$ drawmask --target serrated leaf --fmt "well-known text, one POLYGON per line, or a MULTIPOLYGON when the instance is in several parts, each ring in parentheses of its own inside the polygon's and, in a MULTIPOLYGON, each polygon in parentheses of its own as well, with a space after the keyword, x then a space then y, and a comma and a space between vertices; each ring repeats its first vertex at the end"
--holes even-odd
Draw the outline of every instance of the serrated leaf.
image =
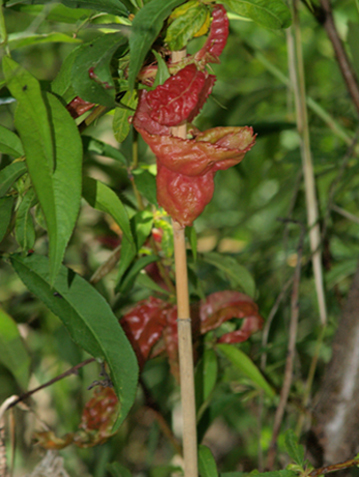
POLYGON ((246 18, 250 18, 257 23, 267 28, 276 29, 288 28, 291 23, 291 14, 289 9, 282 0, 223 0, 225 5, 234 12, 246 18))
POLYGON ((83 196, 88 203, 94 208, 107 213, 111 215, 122 231, 127 240, 133 244, 134 242, 127 213, 121 201, 114 191, 103 183, 90 177, 84 177, 83 182, 83 196))
POLYGON ((16 158, 24 155, 22 144, 20 138, 15 133, 8 129, 0 125, 0 151, 1 153, 10 155, 16 158))
POLYGON ((85 150, 107 157, 111 158, 122 163, 123 165, 127 166, 127 161, 124 155, 117 149, 112 146, 97 139, 87 136, 82 136, 83 144, 85 150))
POLYGON ((125 50, 127 43, 127 39, 120 32, 106 34, 90 42, 83 45, 76 50, 76 55, 73 62, 71 76, 72 85, 77 96, 86 101, 112 108, 115 104, 115 91, 113 79, 110 70, 110 63, 113 55, 120 46, 125 50), (91 68, 95 77, 90 77, 91 68))
POLYGON ((44 302, 49 309, 61 319, 73 340, 76 343, 97 359, 104 360, 108 364, 115 390, 121 404, 119 420, 117 426, 124 420, 134 402, 137 385, 138 373, 138 366, 136 357, 117 319, 105 299, 85 280, 72 270, 62 266, 53 284, 50 279, 48 259, 42 256, 33 254, 27 257, 12 255, 10 259, 15 270, 28 289, 44 302))
POLYGON ((25 195, 22 200, 17 212, 15 226, 15 236, 17 241, 21 248, 25 251, 32 249, 36 239, 34 224, 32 216, 30 210, 37 202, 37 197, 36 197, 33 189, 30 189, 25 195))
POLYGON ((285 434, 285 447, 288 454, 295 463, 303 467, 305 463, 304 454, 304 447, 298 443, 298 438, 292 429, 288 429, 285 434))
POLYGON ((26 36, 23 34, 15 34, 9 35, 9 39, 8 43, 10 50, 18 49, 26 46, 57 42, 62 43, 81 43, 80 39, 58 32, 54 32, 46 34, 30 34, 26 36))
POLYGON ((0 308, 0 361, 15 377, 19 385, 25 391, 27 388, 30 372, 30 360, 28 354, 21 337, 19 331, 15 322, 5 311, 0 308))
POLYGON ((259 369, 247 355, 240 350, 234 346, 229 344, 217 344, 216 348, 224 354, 225 356, 234 366, 237 369, 248 378, 250 379, 257 388, 262 389, 266 393, 268 397, 274 397, 275 393, 264 377, 259 369))
POLYGON ((185 47, 187 44, 201 28, 206 21, 208 12, 207 8, 204 4, 197 2, 193 2, 193 5, 182 15, 177 18, 175 18, 168 28, 165 40, 171 51, 179 50, 185 47))
POLYGON ((49 253, 51 273, 51 280, 53 281, 60 267, 65 250, 76 222, 81 200, 81 182, 82 148, 80 136, 75 123, 66 109, 56 97, 49 93, 43 97, 37 80, 18 64, 9 58, 4 56, 3 67, 7 84, 12 94, 17 100, 18 104, 15 114, 15 123, 24 147, 28 171, 46 220, 49 237, 49 253))
POLYGON ((0 197, 3 197, 11 187, 15 181, 19 179, 23 174, 27 172, 27 168, 25 162, 14 162, 9 165, 0 171, 0 197))
POLYGON ((0 242, 2 241, 6 233, 11 220, 13 204, 14 204, 14 197, 5 197, 0 199, 0 242))
POLYGON ((209 397, 215 385, 217 380, 218 368, 217 356, 213 349, 206 349, 197 365, 195 373, 195 387, 196 405, 197 413, 201 406, 209 397))
POLYGON ((156 193, 156 178, 149 171, 141 169, 137 169, 132 171, 134 178, 135 184, 140 194, 144 196, 150 203, 154 205, 158 208, 157 198, 156 193))
POLYGON ((225 273, 225 274, 230 280, 233 287, 239 287, 247 294, 253 298, 255 294, 255 283, 251 275, 246 268, 239 264, 237 260, 233 257, 228 255, 220 254, 215 252, 211 252, 203 255, 203 260, 208 263, 214 266, 225 273))
MULTIPOLYGON (((134 111, 129 110, 125 108, 120 107, 116 107, 113 120, 113 129, 114 135, 117 141, 121 143, 125 140, 129 133, 130 129, 130 124, 128 120, 130 116, 134 114, 134 111)), ((138 102, 138 97, 136 91, 127 91, 121 101, 125 105, 135 110, 138 102)))
POLYGON ((218 472, 215 460, 210 449, 207 446, 201 445, 199 447, 198 461, 199 469, 199 473, 201 477, 218 477, 218 472))
POLYGON ((137 75, 141 68, 147 53, 151 50, 152 45, 162 29, 164 21, 169 15, 173 9, 184 2, 184 0, 152 0, 143 7, 136 15, 132 25, 132 30, 130 38, 130 47, 129 84, 131 91, 134 87, 137 75))

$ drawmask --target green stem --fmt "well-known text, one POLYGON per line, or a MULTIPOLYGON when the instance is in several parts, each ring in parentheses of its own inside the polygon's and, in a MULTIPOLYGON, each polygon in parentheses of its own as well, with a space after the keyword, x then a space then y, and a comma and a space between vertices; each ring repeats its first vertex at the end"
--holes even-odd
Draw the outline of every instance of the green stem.
POLYGON ((7 33, 5 21, 3 7, 3 0, 0 0, 0 27, 1 45, 4 47, 6 55, 10 56, 10 50, 8 44, 8 35, 7 33))

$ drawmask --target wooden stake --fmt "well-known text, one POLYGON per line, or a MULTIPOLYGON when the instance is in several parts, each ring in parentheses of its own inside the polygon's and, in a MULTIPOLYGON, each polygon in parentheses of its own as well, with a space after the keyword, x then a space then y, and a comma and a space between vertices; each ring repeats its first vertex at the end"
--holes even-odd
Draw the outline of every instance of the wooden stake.
MULTIPOLYGON (((173 221, 175 265, 178 318, 178 337, 180 376, 183 428, 183 444, 184 466, 185 477, 198 477, 197 437, 196 426, 195 391, 194 390, 194 371, 192 341, 192 334, 188 290, 188 281, 185 236, 185 227, 180 225, 177 221, 173 221)), ((186 124, 178 127, 172 128, 172 135, 186 139, 186 124)), ((173 62, 179 61, 186 56, 185 49, 181 51, 173 52, 172 57, 173 62)))

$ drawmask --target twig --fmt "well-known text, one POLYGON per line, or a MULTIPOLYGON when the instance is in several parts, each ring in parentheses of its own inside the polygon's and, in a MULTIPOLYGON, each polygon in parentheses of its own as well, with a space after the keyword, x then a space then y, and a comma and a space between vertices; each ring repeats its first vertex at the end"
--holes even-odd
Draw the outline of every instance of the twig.
POLYGON ((357 78, 354 70, 345 50, 343 43, 340 38, 335 24, 330 0, 319 0, 321 8, 314 8, 314 15, 317 20, 324 28, 333 47, 336 58, 344 80, 347 86, 348 91, 352 99, 354 105, 359 115, 359 87, 357 78))
POLYGON ((344 209, 333 204, 331 207, 331 209, 349 220, 350 220, 355 223, 359 224, 359 217, 355 216, 357 215, 352 214, 344 209))
POLYGON ((11 402, 7 407, 8 410, 13 407, 20 402, 28 398, 35 393, 47 387, 64 378, 73 374, 76 374, 77 370, 95 361, 95 358, 88 358, 88 359, 74 366, 68 370, 52 379, 45 383, 21 395, 11 402))
POLYGON ((92 284, 96 284, 114 268, 120 258, 121 252, 121 244, 115 248, 111 253, 107 260, 98 267, 95 271, 91 277, 89 281, 92 284))
POLYGON ((345 469, 355 466, 359 465, 359 460, 358 458, 354 458, 344 462, 330 465, 315 469, 309 473, 309 477, 317 477, 323 474, 325 474, 345 469))
POLYGON ((301 41, 301 35, 298 10, 297 5, 298 0, 293 0, 293 24, 292 31, 287 34, 289 63, 290 73, 292 80, 296 106, 297 124, 298 132, 301 139, 301 151, 303 166, 306 199, 307 215, 307 219, 309 227, 309 235, 311 250, 313 253, 313 267, 316 291, 319 309, 320 320, 323 326, 327 321, 327 315, 323 279, 320 245, 321 241, 320 230, 318 220, 318 207, 315 186, 315 180, 310 143, 310 137, 307 113, 304 68, 301 41))
POLYGON ((301 263, 303 251, 303 244, 305 233, 305 228, 302 224, 297 255, 297 262, 293 280, 293 284, 291 300, 291 316, 289 330, 289 338, 288 347, 285 370, 283 384, 280 395, 280 400, 276 411, 273 428, 273 433, 268 452, 267 467, 270 471, 273 468, 276 454, 276 444, 288 399, 289 394, 292 381, 293 368, 297 330, 299 311, 299 290, 301 270, 301 263))
MULTIPOLYGON (((198 477, 197 437, 196 422, 195 394, 194 387, 194 373, 191 324, 190 313, 188 289, 187 263, 185 237, 185 227, 173 220, 175 266, 178 319, 177 318, 178 330, 179 362, 180 372, 181 398, 183 422, 183 443, 184 465, 185 477, 198 477)), ((186 124, 172 129, 172 135, 186 139, 186 124)), ((184 58, 186 54, 185 50, 172 52, 172 61, 177 62, 184 58)))

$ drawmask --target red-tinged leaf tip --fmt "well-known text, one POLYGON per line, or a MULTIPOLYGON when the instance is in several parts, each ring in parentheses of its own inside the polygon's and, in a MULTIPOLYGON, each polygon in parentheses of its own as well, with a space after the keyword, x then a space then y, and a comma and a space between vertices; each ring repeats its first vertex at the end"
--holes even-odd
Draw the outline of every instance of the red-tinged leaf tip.
POLYGON ((202 61, 206 63, 210 62, 219 63, 219 58, 226 44, 229 32, 229 23, 226 11, 223 5, 214 5, 212 13, 212 22, 209 35, 204 46, 195 56, 195 60, 198 62, 202 61))
POLYGON ((77 96, 66 106, 66 109, 70 112, 71 116, 75 119, 83 114, 88 111, 96 105, 94 104, 86 101, 77 96))

